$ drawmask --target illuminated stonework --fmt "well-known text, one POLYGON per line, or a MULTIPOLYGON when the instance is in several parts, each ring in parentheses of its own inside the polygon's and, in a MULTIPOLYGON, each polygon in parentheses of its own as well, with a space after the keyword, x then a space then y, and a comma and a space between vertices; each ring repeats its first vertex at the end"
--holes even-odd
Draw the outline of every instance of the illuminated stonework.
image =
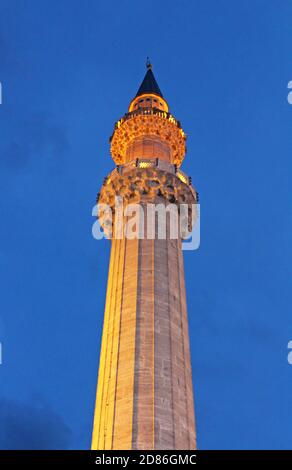
POLYGON ((177 171, 174 165, 167 164, 159 162, 157 163, 150 160, 141 160, 137 159, 135 164, 122 166, 112 171, 105 180, 98 199, 98 203, 104 205, 111 207, 113 218, 108 218, 108 212, 106 211, 99 214, 100 223, 107 234, 111 234, 108 229, 114 220, 116 196, 120 196, 124 206, 130 203, 140 203, 144 202, 157 203, 161 202, 175 204, 180 208, 180 204, 186 204, 189 208, 188 230, 191 232, 193 220, 193 206, 197 201, 197 193, 189 182, 189 178, 181 170, 177 171))
POLYGON ((111 151, 112 157, 116 164, 121 164, 126 162, 127 149, 132 142, 142 137, 156 138, 169 146, 170 152, 170 162, 180 166, 185 155, 186 149, 185 141, 186 135, 174 117, 168 113, 154 108, 141 108, 140 110, 129 113, 117 123, 111 141, 111 151))
MULTIPOLYGON (((196 440, 191 364, 181 237, 171 238, 171 226, 168 218, 164 239, 158 237, 155 229, 154 237, 142 238, 112 237, 107 289, 92 441, 92 450, 116 449, 124 450, 196 449, 196 440)), ((189 177, 178 168, 184 158, 186 137, 179 123, 168 111, 168 105, 159 88, 151 69, 151 65, 147 64, 147 72, 135 98, 131 102, 128 113, 117 123, 111 141, 111 154, 117 166, 105 179, 98 198, 98 203, 115 210, 115 196, 120 196, 127 207, 132 202, 144 207, 156 202, 167 208, 173 203, 176 210, 182 203, 187 206, 186 220, 190 228, 194 219, 190 216, 190 208, 198 199, 189 177)), ((100 222, 107 231, 109 219, 107 213, 100 211, 100 222)), ((147 230, 148 221, 144 211, 139 211, 140 220, 147 230)), ((113 221, 115 225, 118 217, 114 211, 113 221)))

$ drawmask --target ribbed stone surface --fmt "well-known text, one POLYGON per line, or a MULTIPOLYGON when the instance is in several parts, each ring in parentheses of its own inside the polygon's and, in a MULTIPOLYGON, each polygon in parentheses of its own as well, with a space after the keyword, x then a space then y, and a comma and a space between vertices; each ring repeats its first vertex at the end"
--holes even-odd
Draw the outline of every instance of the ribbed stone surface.
POLYGON ((167 240, 124 240, 113 240, 111 253, 97 394, 92 445, 92 449, 192 449, 196 448, 193 397, 183 260, 180 240, 169 240, 169 227, 167 227, 167 240))

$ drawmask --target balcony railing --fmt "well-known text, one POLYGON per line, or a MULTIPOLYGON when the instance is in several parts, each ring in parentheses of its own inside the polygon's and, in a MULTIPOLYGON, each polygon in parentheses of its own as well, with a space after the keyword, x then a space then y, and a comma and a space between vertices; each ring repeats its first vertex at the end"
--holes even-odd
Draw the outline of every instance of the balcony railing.
MULTIPOLYGON (((184 183, 191 186, 192 182, 191 177, 187 176, 182 170, 178 169, 176 165, 168 163, 162 161, 157 158, 150 159, 140 158, 136 158, 136 159, 128 163, 117 166, 111 173, 115 171, 122 175, 122 174, 126 173, 134 167, 143 169, 156 167, 162 170, 167 171, 173 173, 184 183)), ((103 184, 105 185, 110 182, 110 175, 104 178, 103 184)))
MULTIPOLYGON (((169 168, 167 170, 165 167, 166 162, 162 162, 159 158, 148 159, 142 158, 136 158, 136 159, 128 163, 116 166, 108 176, 104 178, 103 185, 105 186, 111 182, 113 174, 116 172, 121 175, 126 173, 133 168, 150 168, 156 167, 174 174, 184 183, 190 186, 194 189, 192 185, 192 181, 191 177, 187 176, 183 171, 177 168, 177 165, 172 164, 168 164, 169 168)), ((199 193, 195 190, 196 198, 196 202, 199 203, 199 193)), ((98 193, 97 200, 98 201, 100 193, 98 193)))
MULTIPOLYGON (((153 107, 142 107, 130 112, 126 113, 120 120, 115 123, 114 131, 120 127, 124 122, 136 116, 141 115, 158 115, 158 116, 168 120, 174 124, 180 129, 183 134, 184 135, 180 122, 173 117, 171 113, 163 111, 161 109, 153 107)), ((111 142, 114 132, 110 138, 110 142, 111 142)))

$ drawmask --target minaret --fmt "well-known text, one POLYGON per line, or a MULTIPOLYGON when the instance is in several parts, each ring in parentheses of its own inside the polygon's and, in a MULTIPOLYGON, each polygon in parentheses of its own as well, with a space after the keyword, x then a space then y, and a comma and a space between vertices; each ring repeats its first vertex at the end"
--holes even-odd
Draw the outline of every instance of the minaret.
MULTIPOLYGON (((181 238, 173 239, 170 234, 170 223, 168 219, 165 238, 158 238, 157 227, 153 236, 133 239, 116 236, 113 230, 104 320, 92 442, 92 449, 137 449, 141 450, 168 449, 196 449, 192 379, 184 273, 181 238)), ((117 167, 105 179, 97 203, 107 204, 113 209, 113 224, 117 223, 116 196, 122 198, 124 206, 137 202, 144 210, 150 204, 179 205, 183 203, 189 206, 197 202, 196 193, 188 177, 179 169, 186 152, 185 144, 186 136, 179 122, 170 114, 168 105, 161 92, 153 74, 151 64, 147 60, 147 72, 135 98, 131 101, 128 111, 116 124, 111 139, 111 155, 117 167)), ((100 223, 107 232, 110 222, 107 213, 100 216, 100 223)), ((140 219, 146 233, 148 217, 140 214, 140 219)), ((130 219, 125 215, 123 222, 130 219)))

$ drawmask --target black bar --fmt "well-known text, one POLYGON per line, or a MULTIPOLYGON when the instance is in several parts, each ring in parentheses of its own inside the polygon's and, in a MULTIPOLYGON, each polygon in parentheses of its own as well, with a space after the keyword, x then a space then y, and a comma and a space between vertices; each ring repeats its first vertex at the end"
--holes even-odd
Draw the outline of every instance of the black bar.
POLYGON ((126 468, 136 465, 178 465, 187 466, 194 465, 199 466, 201 465, 206 466, 210 465, 214 468, 215 465, 229 465, 233 466, 237 464, 245 465, 263 463, 292 463, 292 451, 195 451, 181 451, 177 450, 169 451, 77 451, 40 451, 20 450, 12 451, 3 449, 0 453, 0 465, 4 463, 9 463, 17 465, 35 465, 41 468, 55 464, 74 467, 87 465, 91 466, 108 465, 113 465, 119 468, 126 468))

